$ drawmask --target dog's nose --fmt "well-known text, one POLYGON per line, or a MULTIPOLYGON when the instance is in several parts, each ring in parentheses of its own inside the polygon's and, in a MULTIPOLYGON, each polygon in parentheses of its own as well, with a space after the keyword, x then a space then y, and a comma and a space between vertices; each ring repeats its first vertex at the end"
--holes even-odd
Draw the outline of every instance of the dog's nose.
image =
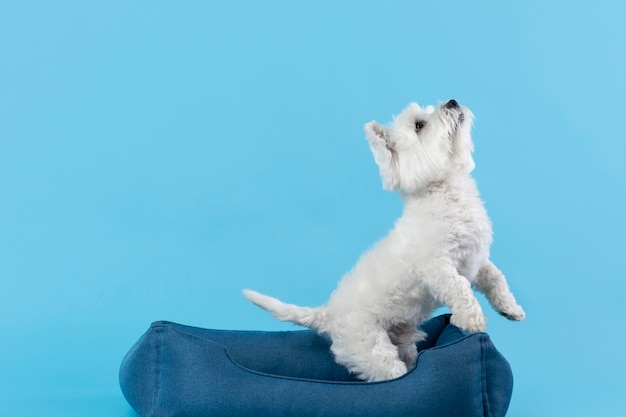
POLYGON ((459 106, 458 102, 456 100, 452 99, 445 104, 445 108, 447 109, 451 109, 458 108, 459 106))

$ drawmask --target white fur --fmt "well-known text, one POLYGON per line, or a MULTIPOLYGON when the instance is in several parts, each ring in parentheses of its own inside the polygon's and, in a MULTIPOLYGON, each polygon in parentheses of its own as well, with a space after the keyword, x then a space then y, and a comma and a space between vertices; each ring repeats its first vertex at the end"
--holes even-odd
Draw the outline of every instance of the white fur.
POLYGON ((470 134, 473 116, 469 109, 450 101, 435 107, 422 108, 413 102, 386 127, 374 122, 365 124, 365 133, 379 170, 385 189, 398 191, 404 202, 403 213, 389 234, 362 256, 352 270, 345 275, 325 306, 310 308, 291 305, 250 290, 244 290, 245 296, 254 303, 268 310, 278 319, 298 323, 330 336, 336 360, 364 380, 373 381, 392 379, 405 374, 414 364, 417 355, 416 342, 424 339, 425 334, 417 328, 444 302, 452 312, 451 322, 468 332, 485 331, 486 320, 471 287, 479 289, 501 315, 513 320, 522 320, 526 315, 514 298, 503 275, 489 260, 489 249, 492 239, 491 224, 470 173, 474 167, 472 156, 473 145, 470 134))

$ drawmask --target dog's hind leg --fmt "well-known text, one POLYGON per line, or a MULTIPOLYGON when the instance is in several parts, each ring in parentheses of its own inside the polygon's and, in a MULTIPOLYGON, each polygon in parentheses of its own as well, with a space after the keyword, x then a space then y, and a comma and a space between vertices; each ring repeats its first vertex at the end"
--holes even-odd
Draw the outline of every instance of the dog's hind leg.
POLYGON ((484 294, 494 309, 500 314, 510 320, 523 320, 525 317, 525 313, 521 306, 519 306, 510 290, 505 278, 502 273, 492 262, 488 261, 480 269, 478 273, 476 286, 478 290, 484 294))
POLYGON ((417 350, 416 343, 425 339, 427 334, 417 329, 417 325, 410 323, 403 323, 392 327, 388 332, 390 339, 395 346, 397 346, 400 359, 406 364, 407 368, 412 368, 415 363, 417 355, 417 350))
POLYGON ((360 379, 370 382, 393 379, 404 375, 407 371, 406 364, 398 357, 398 349, 392 342, 384 329, 365 326, 358 329, 342 329, 348 334, 330 335, 333 342, 331 348, 337 362, 347 367, 349 371, 357 375, 360 379))

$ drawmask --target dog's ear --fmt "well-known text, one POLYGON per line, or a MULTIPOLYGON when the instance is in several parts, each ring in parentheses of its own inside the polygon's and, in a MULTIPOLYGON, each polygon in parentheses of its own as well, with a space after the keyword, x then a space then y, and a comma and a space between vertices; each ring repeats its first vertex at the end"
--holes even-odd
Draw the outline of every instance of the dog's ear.
POLYGON ((375 121, 371 121, 364 126, 366 137, 372 146, 379 145, 377 146, 384 145, 389 151, 393 151, 393 147, 391 143, 389 134, 386 127, 379 124, 375 121))
POLYGON ((375 160, 379 168, 380 175, 383 183, 383 188, 387 190, 395 190, 398 184, 397 172, 395 167, 396 165, 393 161, 396 156, 395 150, 390 142, 391 136, 385 127, 380 125, 374 121, 367 123, 364 127, 365 133, 375 160))
POLYGON ((386 140, 386 131, 384 127, 380 125, 375 121, 372 121, 365 124, 364 129, 368 140, 386 140))
MULTIPOLYGON (((366 137, 371 147, 374 152, 374 148, 383 148, 392 154, 396 154, 395 145, 393 140, 393 136, 388 132, 388 128, 380 125, 376 121, 371 121, 365 125, 364 129, 366 134, 366 137)), ((380 157, 377 161, 379 162, 380 157)))

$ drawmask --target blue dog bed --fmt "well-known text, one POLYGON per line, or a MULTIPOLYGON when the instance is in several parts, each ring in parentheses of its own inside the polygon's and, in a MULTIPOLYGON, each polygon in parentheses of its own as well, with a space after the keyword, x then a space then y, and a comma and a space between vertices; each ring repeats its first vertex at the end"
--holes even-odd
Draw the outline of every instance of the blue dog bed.
POLYGON ((335 417, 358 416, 413 417, 476 416, 501 417, 505 415, 511 398, 513 380, 509 363, 497 350, 486 333, 467 334, 449 323, 450 315, 442 315, 425 322, 421 327, 429 336, 418 344, 419 353, 415 367, 402 377, 389 381, 369 383, 356 380, 344 367, 336 364, 329 350, 329 341, 309 330, 277 332, 208 330, 167 322, 155 322, 125 356, 120 368, 120 386, 129 403, 141 417, 202 417, 217 416, 282 417, 335 417))

